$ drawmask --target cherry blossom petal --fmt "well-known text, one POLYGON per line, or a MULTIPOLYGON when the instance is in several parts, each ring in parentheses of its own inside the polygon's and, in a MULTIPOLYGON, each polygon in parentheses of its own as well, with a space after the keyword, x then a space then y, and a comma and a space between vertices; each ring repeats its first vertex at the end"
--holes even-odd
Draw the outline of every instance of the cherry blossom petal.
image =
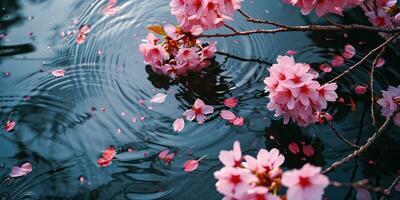
POLYGON ((319 68, 324 72, 328 73, 332 71, 332 67, 328 64, 324 63, 320 65, 319 68))
POLYGON ((58 77, 63 77, 65 74, 65 70, 63 69, 57 69, 59 70, 55 70, 51 72, 53 76, 58 77))
POLYGON ((31 163, 24 163, 21 167, 17 166, 13 166, 11 173, 9 175, 14 178, 19 177, 25 176, 31 172, 32 171, 32 167, 31 163))
POLYGON ((338 55, 333 58, 335 59, 333 59, 331 64, 333 65, 331 66, 338 67, 344 64, 344 58, 342 56, 338 55))
POLYGON ((288 146, 289 151, 294 154, 298 154, 300 152, 299 145, 298 147, 297 143, 293 142, 294 143, 290 143, 288 146))
POLYGON ((297 54, 298 52, 293 50, 289 50, 285 53, 290 56, 297 54))
POLYGON ((159 157, 161 160, 167 156, 169 152, 169 149, 166 149, 164 150, 159 153, 159 157))
POLYGON ((14 121, 6 121, 8 122, 4 125, 4 129, 8 132, 9 132, 13 131, 16 125, 16 122, 14 121))
POLYGON ((201 99, 196 99, 195 103, 194 104, 194 108, 200 108, 206 105, 205 104, 201 99))
POLYGON ((78 34, 77 38, 76 39, 76 43, 79 44, 83 44, 86 40, 87 36, 83 34, 78 34))
POLYGON ((228 98, 224 100, 224 105, 230 108, 232 108, 236 106, 238 104, 238 100, 235 98, 228 98))
POLYGON ((184 129, 185 125, 185 122, 183 118, 179 118, 175 120, 173 124, 173 127, 174 131, 179 132, 180 132, 184 129))
POLYGON ((355 87, 355 93, 361 95, 361 94, 365 94, 367 91, 368 87, 363 85, 359 85, 355 87))
POLYGON ((212 106, 208 105, 204 105, 201 109, 202 113, 208 115, 208 114, 212 114, 214 112, 214 108, 212 106))
POLYGON ((85 35, 87 35, 91 30, 91 29, 89 25, 82 25, 79 30, 79 33, 85 35))
POLYGON ((186 117, 186 120, 191 121, 192 121, 196 118, 196 114, 195 113, 192 109, 188 109, 190 110, 185 111, 183 115, 186 117))
POLYGON ((198 168, 199 162, 196 160, 189 160, 185 162, 183 166, 185 172, 190 172, 196 170, 198 168))
POLYGON ((155 103, 162 103, 166 100, 167 96, 167 94, 163 93, 159 93, 157 94, 151 98, 150 102, 155 103))
POLYGON ((109 166, 116 155, 116 150, 115 148, 111 146, 112 147, 110 147, 103 152, 101 158, 100 157, 97 161, 98 165, 102 167, 109 166))
POLYGON ((386 62, 385 59, 381 58, 379 58, 374 67, 378 68, 382 67, 385 63, 386 62))
POLYGON ((236 115, 230 111, 226 110, 222 110, 220 114, 221 117, 226 120, 232 120, 236 119, 236 115))
POLYGON ((314 147, 310 145, 303 145, 302 148, 303 146, 303 151, 304 155, 306 155, 308 157, 312 157, 314 154, 314 147))
POLYGON ((233 124, 236 126, 243 126, 244 124, 244 118, 240 117, 238 117, 234 119, 232 123, 233 124))

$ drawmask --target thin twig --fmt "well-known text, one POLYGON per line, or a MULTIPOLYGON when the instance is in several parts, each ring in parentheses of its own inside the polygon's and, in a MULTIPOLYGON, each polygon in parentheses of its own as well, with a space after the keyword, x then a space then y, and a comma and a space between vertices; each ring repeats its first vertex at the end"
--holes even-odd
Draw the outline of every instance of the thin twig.
POLYGON ((354 30, 371 31, 375 32, 396 33, 400 33, 400 27, 395 28, 391 29, 375 27, 356 24, 347 25, 343 25, 339 27, 334 25, 320 25, 310 24, 312 25, 293 26, 281 27, 274 29, 259 29, 244 31, 239 31, 232 33, 223 34, 219 33, 217 34, 208 34, 210 35, 205 34, 199 35, 198 38, 226 37, 230 37, 247 35, 260 34, 269 34, 281 32, 327 32, 347 30, 354 30))
POLYGON ((345 143, 349 145, 351 147, 355 149, 359 149, 361 147, 357 145, 352 143, 346 139, 343 135, 339 133, 335 126, 334 127, 332 123, 328 121, 328 123, 329 127, 330 127, 337 137, 345 143))
POLYGON ((271 65, 271 63, 263 60, 250 58, 245 58, 238 56, 223 52, 217 51, 216 54, 225 56, 231 58, 242 61, 255 62, 263 64, 271 65))
POLYGON ((339 161, 335 162, 330 166, 321 172, 324 174, 327 174, 351 160, 365 152, 376 140, 383 132, 390 123, 391 117, 388 117, 382 126, 368 139, 366 143, 357 150, 356 150, 352 153, 348 155, 344 158, 339 161))
POLYGON ((243 10, 239 9, 238 12, 243 15, 246 19, 247 21, 255 23, 261 23, 268 24, 283 28, 289 28, 289 26, 283 25, 272 21, 266 20, 264 20, 256 19, 245 13, 243 10))
POLYGON ((237 30, 231 26, 230 26, 226 24, 224 24, 224 26, 234 32, 237 32, 237 30))
POLYGON ((362 63, 370 56, 374 53, 382 48, 383 48, 390 44, 390 42, 391 42, 400 35, 400 33, 397 33, 395 34, 383 43, 374 49, 372 50, 359 61, 357 63, 350 67, 346 70, 334 78, 327 82, 327 83, 331 83, 339 79, 361 64, 362 63))
MULTIPOLYGON (((398 183, 400 180, 400 176, 397 176, 390 186, 386 189, 385 189, 383 193, 385 194, 383 195, 389 196, 391 193, 393 189, 398 183)), ((383 196, 379 199, 384 200, 385 196, 383 196)))
POLYGON ((384 52, 386 48, 386 46, 381 49, 381 50, 375 58, 373 62, 371 67, 370 82, 371 101, 370 113, 372 122, 373 131, 376 131, 377 127, 376 126, 376 119, 374 109, 375 102, 374 93, 374 77, 375 67, 379 59, 382 55, 384 52))

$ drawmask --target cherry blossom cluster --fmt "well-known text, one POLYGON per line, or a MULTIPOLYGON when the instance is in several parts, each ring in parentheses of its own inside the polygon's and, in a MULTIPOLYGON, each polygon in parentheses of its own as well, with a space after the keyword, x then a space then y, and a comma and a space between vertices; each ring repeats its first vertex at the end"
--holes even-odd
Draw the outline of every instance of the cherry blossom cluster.
POLYGON ((312 123, 316 122, 319 117, 315 116, 327 107, 327 102, 335 102, 338 96, 335 91, 337 87, 336 83, 330 83, 321 86, 318 81, 314 80, 319 76, 316 72, 312 70, 308 64, 300 63, 296 63, 293 57, 289 56, 278 56, 277 60, 277 64, 273 64, 269 69, 269 76, 263 81, 266 85, 265 90, 269 93, 268 97, 270 101, 267 106, 268 110, 275 111, 275 117, 283 116, 285 125, 291 119, 301 126, 305 127, 312 123))
POLYGON ((224 25, 224 20, 230 20, 235 11, 240 8, 240 5, 243 0, 172 0, 170 3, 171 10, 171 14, 175 16, 180 24, 183 30, 187 32, 191 32, 197 35, 206 30, 218 28, 224 25))
POLYGON ((397 87, 389 86, 387 91, 383 90, 382 91, 382 98, 377 101, 377 102, 381 107, 382 105, 381 114, 386 117, 389 117, 394 115, 393 122, 398 126, 400 126, 400 114, 399 110, 400 106, 400 85, 397 87))
POLYGON ((149 33, 146 40, 139 46, 139 50, 142 54, 144 58, 144 63, 150 65, 154 72, 168 75, 174 78, 180 75, 187 75, 189 71, 198 72, 210 65, 210 59, 214 57, 216 50, 216 42, 211 42, 207 44, 202 44, 200 40, 196 39, 191 33, 185 32, 179 27, 170 24, 163 26, 152 26, 149 30, 161 35, 163 40, 159 39, 154 33, 149 33))
POLYGON ((224 150, 219 153, 219 160, 223 163, 224 167, 213 174, 218 180, 215 188, 226 197, 223 199, 250 200, 256 200, 260 199, 277 200, 282 199, 277 194, 283 185, 288 187, 286 199, 291 200, 321 200, 324 192, 329 183, 329 179, 325 176, 320 174, 321 168, 313 166, 309 164, 304 165, 301 169, 290 170, 284 173, 281 167, 285 159, 278 149, 273 149, 269 151, 265 149, 259 150, 256 158, 249 155, 242 156, 240 145, 239 141, 234 141, 233 150, 228 151, 224 150))
POLYGON ((303 15, 307 15, 313 11, 314 9, 316 13, 316 15, 320 17, 328 13, 334 13, 340 15, 342 15, 343 10, 354 6, 359 4, 364 1, 362 0, 311 0, 282 0, 286 3, 292 4, 294 6, 301 8, 301 12, 303 15))
MULTIPOLYGON (((399 25, 400 25, 400 14, 398 10, 398 7, 396 6, 397 0, 367 0, 362 4, 360 6, 364 11, 369 20, 372 24, 373 25, 377 27, 388 28, 393 28, 399 25)), ((389 35, 386 33, 380 33, 381 36, 386 37, 389 35)))

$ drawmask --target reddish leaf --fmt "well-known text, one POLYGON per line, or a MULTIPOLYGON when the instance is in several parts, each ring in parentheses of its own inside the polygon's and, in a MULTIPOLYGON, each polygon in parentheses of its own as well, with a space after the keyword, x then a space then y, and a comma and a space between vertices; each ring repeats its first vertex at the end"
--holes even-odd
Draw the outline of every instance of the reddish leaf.
POLYGON ((222 110, 220 114, 221 117, 226 120, 232 120, 236 119, 236 115, 230 111, 226 110, 222 110))
POLYGON ((4 124, 4 129, 8 132, 9 132, 13 131, 16 125, 16 122, 14 121, 7 121, 5 125, 4 124))
POLYGON ((290 143, 288 147, 289 151, 294 154, 298 154, 300 152, 299 145, 298 147, 297 143, 293 142, 294 143, 290 143))
POLYGON ((162 26, 160 25, 151 25, 147 27, 148 30, 155 33, 162 35, 166 35, 166 34, 162 26))
POLYGON ((183 118, 179 118, 175 120, 173 124, 173 127, 174 131, 179 132, 180 132, 184 129, 185 125, 185 122, 183 118))
POLYGON ((309 145, 303 145, 302 148, 303 146, 303 151, 304 155, 306 155, 308 157, 312 157, 314 154, 314 150, 313 146, 309 145))
POLYGON ((61 69, 57 69, 59 70, 55 70, 51 72, 53 76, 58 77, 63 77, 65 74, 65 70, 61 69))
POLYGON ((230 108, 232 108, 236 106, 238 104, 238 100, 235 98, 228 98, 224 100, 224 105, 230 108))

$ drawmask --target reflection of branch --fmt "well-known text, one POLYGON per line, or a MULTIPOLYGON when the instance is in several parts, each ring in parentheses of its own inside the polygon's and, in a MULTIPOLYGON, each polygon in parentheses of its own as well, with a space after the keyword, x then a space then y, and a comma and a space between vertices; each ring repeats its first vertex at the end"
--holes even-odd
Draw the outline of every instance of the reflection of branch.
POLYGON ((346 139, 343 135, 339 133, 335 126, 334 127, 332 123, 328 121, 328 124, 337 137, 345 143, 349 145, 351 147, 355 149, 359 149, 360 148, 359 146, 352 143, 346 139))
POLYGON ((248 58, 244 58, 234 55, 228 53, 222 52, 217 51, 216 54, 225 56, 231 58, 242 61, 255 62, 263 64, 271 65, 272 64, 268 62, 263 60, 257 59, 248 58))
POLYGON ((389 124, 389 123, 391 119, 392 118, 388 117, 382 126, 370 137, 366 143, 357 150, 347 156, 341 160, 334 163, 330 166, 321 172, 324 174, 330 173, 332 171, 341 166, 347 162, 357 157, 366 151, 376 140, 383 132, 389 124))
POLYGON ((343 188, 351 187, 352 188, 361 188, 365 189, 369 191, 376 192, 381 192, 384 190, 380 187, 374 187, 369 184, 369 180, 368 179, 364 179, 359 181, 350 183, 343 183, 335 181, 331 181, 330 184, 331 186, 343 188))
MULTIPOLYGON (((383 193, 387 196, 390 195, 393 189, 398 183, 400 180, 400 176, 397 176, 391 185, 386 189, 385 189, 383 193)), ((381 199, 381 200, 385 200, 384 199, 385 196, 382 196, 381 199)))
POLYGON ((372 50, 366 55, 358 62, 334 78, 327 82, 327 83, 331 83, 339 79, 361 64, 362 63, 371 55, 382 48, 386 47, 388 45, 396 38, 400 35, 400 33, 397 33, 395 34, 383 43, 374 49, 372 50))

